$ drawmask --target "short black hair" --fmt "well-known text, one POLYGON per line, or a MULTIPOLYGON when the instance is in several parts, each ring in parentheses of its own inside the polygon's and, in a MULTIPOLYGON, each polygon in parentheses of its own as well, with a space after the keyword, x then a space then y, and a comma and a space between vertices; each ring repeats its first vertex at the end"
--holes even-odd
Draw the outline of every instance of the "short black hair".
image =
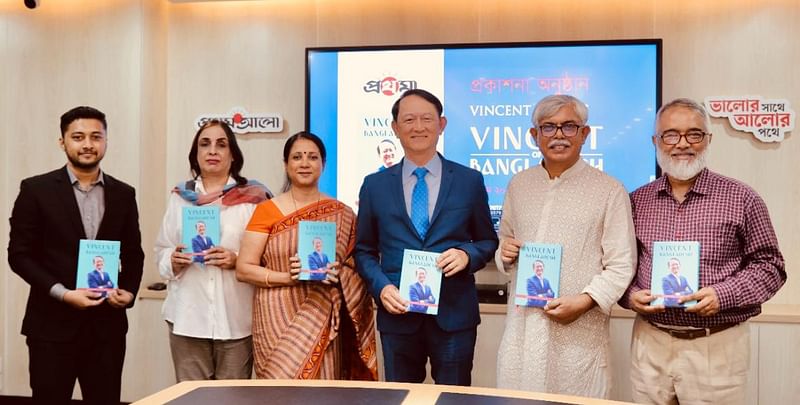
POLYGON ((396 146, 395 144, 391 139, 385 138, 380 141, 376 148, 379 155, 381 154, 381 149, 380 144, 384 143, 388 143, 391 144, 396 150, 396 146))
POLYGON ((92 107, 86 106, 78 106, 64 113, 60 118, 60 128, 62 137, 64 136, 69 125, 76 120, 81 119, 95 119, 101 122, 104 130, 107 130, 107 124, 106 117, 104 113, 92 107))
POLYGON ((405 98, 409 96, 418 96, 422 98, 430 103, 434 105, 439 115, 442 116, 443 112, 443 106, 440 100, 436 96, 429 92, 425 90, 421 89, 411 89, 403 93, 395 102, 392 107, 392 113, 393 121, 397 121, 399 110, 399 105, 401 101, 405 98))
POLYGON ((238 186, 246 185, 248 181, 241 173, 244 163, 244 159, 243 154, 239 146, 235 135, 230 127, 226 122, 216 119, 212 119, 203 124, 197 131, 193 139, 188 158, 192 175, 195 179, 202 174, 199 163, 197 158, 199 137, 204 130, 214 126, 218 126, 222 129, 226 136, 229 148, 231 152, 232 158, 231 166, 229 175, 234 178, 238 186))

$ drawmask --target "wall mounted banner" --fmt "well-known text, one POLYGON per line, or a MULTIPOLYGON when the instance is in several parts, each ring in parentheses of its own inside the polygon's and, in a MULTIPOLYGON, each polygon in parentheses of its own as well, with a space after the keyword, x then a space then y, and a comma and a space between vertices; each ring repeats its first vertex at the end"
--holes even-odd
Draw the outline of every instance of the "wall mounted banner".
POLYGON ((320 189, 356 209, 363 178, 401 161, 404 151, 392 128, 392 106, 402 92, 411 89, 425 89, 438 96, 443 103, 447 126, 436 147, 445 157, 483 173, 490 209, 499 216, 508 183, 513 175, 541 163, 542 155, 529 132, 533 108, 540 99, 550 94, 570 94, 579 98, 589 106, 589 124, 591 131, 581 151, 581 157, 589 164, 616 177, 631 191, 655 178, 655 153, 651 141, 652 126, 657 108, 657 47, 651 44, 627 44, 622 46, 513 47, 432 49, 400 49, 315 52, 309 58, 309 129, 322 138, 328 151, 328 164, 320 180, 320 189))
POLYGON ((780 142, 784 140, 785 133, 794 130, 796 118, 796 112, 792 109, 787 99, 764 99, 760 96, 746 96, 734 97, 717 96, 705 98, 705 104, 708 112, 712 117, 727 118, 734 129, 745 132, 750 132, 759 140, 763 142, 780 142))
MULTIPOLYGON (((419 86, 438 95, 444 94, 444 78, 441 72, 444 61, 444 52, 440 50, 419 50, 413 51, 378 52, 358 52, 341 54, 338 58, 339 77, 332 83, 338 83, 338 118, 335 133, 349 135, 338 137, 338 154, 328 153, 335 158, 337 173, 336 184, 337 198, 352 207, 357 207, 359 191, 364 177, 399 162, 404 156, 403 150, 391 127, 392 118, 391 111, 392 106, 402 92, 419 86)), ((443 152, 445 138, 440 136, 437 150, 443 152)), ((326 147, 333 142, 328 141, 326 147)))
POLYGON ((283 119, 281 115, 277 113, 250 113, 241 107, 234 107, 229 113, 224 115, 214 114, 208 114, 202 115, 196 119, 195 124, 198 129, 208 121, 215 119, 222 121, 228 124, 236 134, 259 133, 275 133, 283 131, 283 119))

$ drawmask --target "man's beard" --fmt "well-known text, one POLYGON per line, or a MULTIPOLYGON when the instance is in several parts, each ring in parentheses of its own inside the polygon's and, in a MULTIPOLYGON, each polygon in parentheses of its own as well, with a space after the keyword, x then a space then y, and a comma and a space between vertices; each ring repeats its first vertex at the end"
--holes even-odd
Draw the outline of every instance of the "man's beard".
POLYGON ((678 180, 686 181, 698 175, 706 166, 707 148, 700 152, 695 154, 694 159, 690 160, 678 160, 672 159, 670 155, 659 148, 656 148, 657 156, 657 161, 659 165, 665 173, 678 180))
POLYGON ((90 163, 85 163, 81 161, 79 157, 75 157, 67 153, 67 157, 72 166, 79 169, 88 170, 93 170, 98 167, 99 164, 102 159, 102 156, 97 155, 98 157, 96 160, 90 163))

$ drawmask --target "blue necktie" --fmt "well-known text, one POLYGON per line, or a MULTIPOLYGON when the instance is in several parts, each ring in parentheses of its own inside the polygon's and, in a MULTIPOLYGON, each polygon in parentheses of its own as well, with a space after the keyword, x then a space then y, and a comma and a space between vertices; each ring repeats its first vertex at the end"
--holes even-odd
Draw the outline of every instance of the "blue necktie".
POLYGON ((420 167, 414 170, 413 174, 417 177, 417 181, 412 193, 411 204, 411 221, 420 236, 423 240, 429 227, 428 208, 428 188, 424 178, 428 171, 425 167, 420 167))

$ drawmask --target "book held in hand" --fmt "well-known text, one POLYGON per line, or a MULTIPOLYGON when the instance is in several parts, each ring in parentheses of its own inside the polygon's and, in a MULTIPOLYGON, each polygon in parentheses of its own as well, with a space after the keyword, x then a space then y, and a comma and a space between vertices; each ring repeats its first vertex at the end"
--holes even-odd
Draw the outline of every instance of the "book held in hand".
POLYGON ((87 289, 92 291, 101 292, 105 297, 108 290, 118 289, 118 278, 120 263, 120 245, 120 241, 92 240, 81 239, 79 242, 79 251, 77 268, 76 289, 87 289))
POLYGON ((409 301, 407 311, 433 315, 438 315, 438 300, 440 296, 442 277, 442 271, 436 265, 436 261, 441 254, 416 250, 406 249, 404 250, 399 289, 401 297, 409 301))
POLYGON ((218 206, 190 206, 182 208, 182 234, 181 243, 186 246, 183 253, 188 253, 192 255, 192 261, 204 265, 204 257, 207 250, 217 245, 220 241, 220 211, 218 206))
POLYGON ((683 296, 690 295, 697 291, 699 282, 700 243, 696 241, 659 241, 654 243, 653 247, 651 281, 651 294, 659 298, 651 302, 651 305, 661 305, 680 308, 694 306, 698 301, 687 301, 680 304, 679 299, 683 296))
POLYGON ((321 281, 326 279, 328 266, 336 261, 336 224, 333 222, 311 221, 300 221, 299 225, 298 246, 298 254, 301 261, 301 268, 298 279, 302 281, 321 281))
POLYGON ((529 243, 522 244, 519 252, 516 281, 515 297, 514 301, 516 306, 543 307, 550 301, 559 296, 559 285, 560 279, 562 247, 557 244, 529 243))

